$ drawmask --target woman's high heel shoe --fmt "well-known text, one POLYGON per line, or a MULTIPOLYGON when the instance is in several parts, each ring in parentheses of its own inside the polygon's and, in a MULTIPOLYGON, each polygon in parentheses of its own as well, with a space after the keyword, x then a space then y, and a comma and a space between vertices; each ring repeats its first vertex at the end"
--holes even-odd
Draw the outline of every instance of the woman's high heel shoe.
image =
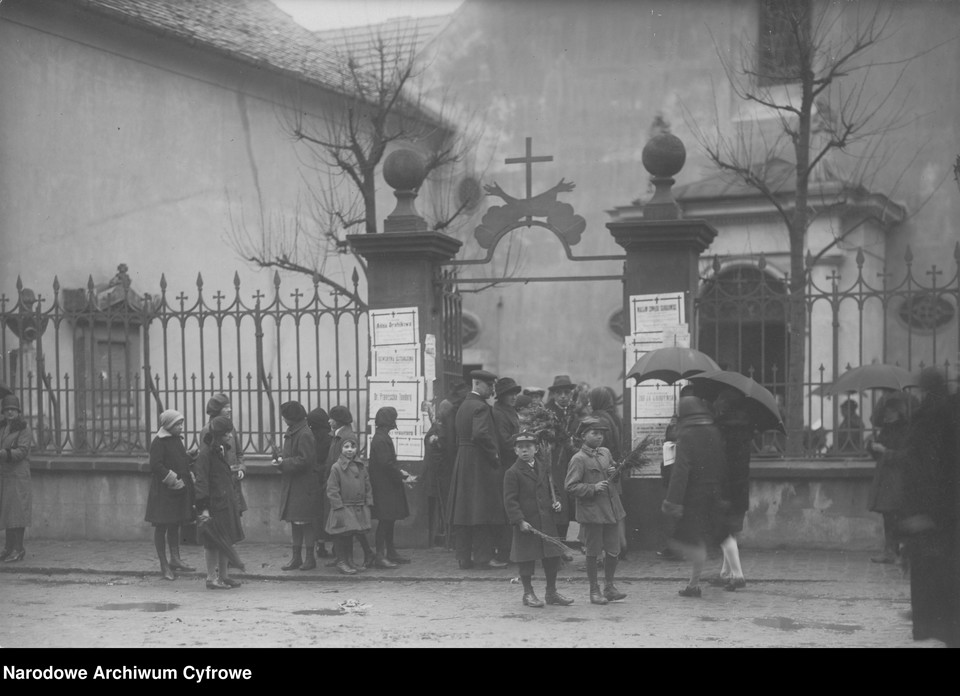
POLYGON ((18 562, 22 560, 25 556, 25 549, 21 548, 20 550, 12 551, 10 555, 3 559, 3 562, 7 563, 18 562))

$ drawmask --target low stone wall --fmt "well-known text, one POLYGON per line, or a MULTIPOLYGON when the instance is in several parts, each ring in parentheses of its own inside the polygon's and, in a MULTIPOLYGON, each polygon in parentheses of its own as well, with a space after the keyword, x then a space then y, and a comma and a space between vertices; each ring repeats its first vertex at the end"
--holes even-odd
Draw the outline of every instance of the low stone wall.
MULTIPOLYGON (((742 546, 758 548, 811 548, 857 550, 879 548, 882 544, 882 518, 866 509, 874 463, 869 460, 755 461, 751 469, 751 502, 741 539, 742 546)), ((33 524, 28 533, 41 538, 114 540, 151 539, 152 525, 142 521, 150 482, 146 459, 115 457, 81 458, 75 457, 34 458, 32 462, 33 524)), ((264 458, 248 457, 244 491, 249 508, 242 518, 247 539, 258 542, 289 543, 291 527, 279 520, 280 475, 264 458)), ((658 479, 631 479, 624 483, 624 501, 628 514, 630 546, 642 549, 663 548, 669 531, 659 510, 665 492, 658 479)), ((395 527, 398 547, 427 547, 429 540, 426 490, 416 486, 406 490, 411 515, 395 527)), ((422 475, 422 463, 406 462, 404 468, 415 475, 422 475)))
MULTIPOLYGON (((152 525, 144 521, 150 477, 147 459, 112 457, 84 458, 72 457, 42 458, 34 456, 31 463, 33 506, 33 524, 27 534, 43 538, 62 539, 134 540, 152 539, 152 525)), ((247 471, 242 485, 248 509, 243 515, 243 527, 247 540, 259 542, 290 543, 290 525, 279 520, 281 476, 265 457, 245 457, 247 471)), ((415 486, 406 490, 411 514, 406 520, 397 523, 395 535, 398 546, 425 547, 428 543, 426 491, 415 486)), ((404 462, 404 469, 415 475, 421 474, 423 464, 416 462, 404 462)))

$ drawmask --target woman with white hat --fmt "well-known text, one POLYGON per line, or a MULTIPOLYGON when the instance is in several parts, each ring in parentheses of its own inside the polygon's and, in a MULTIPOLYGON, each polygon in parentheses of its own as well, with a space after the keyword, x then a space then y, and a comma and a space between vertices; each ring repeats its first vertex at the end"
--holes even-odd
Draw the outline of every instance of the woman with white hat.
POLYGON ((25 528, 31 524, 31 496, 29 452, 34 443, 32 432, 26 420, 22 417, 19 399, 10 393, 0 400, 0 528, 5 529, 5 543, 0 562, 19 562, 25 557, 24 540, 25 528))

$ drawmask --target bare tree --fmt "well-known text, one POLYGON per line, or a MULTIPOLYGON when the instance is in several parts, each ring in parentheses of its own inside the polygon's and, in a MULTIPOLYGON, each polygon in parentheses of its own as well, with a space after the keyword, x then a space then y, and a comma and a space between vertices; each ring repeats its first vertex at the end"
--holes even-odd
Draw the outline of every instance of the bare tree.
MULTIPOLYGON (((687 120, 710 161, 719 171, 728 172, 763 195, 782 218, 789 239, 790 265, 787 316, 789 338, 786 393, 788 451, 798 451, 803 423, 807 267, 805 261, 807 229, 823 209, 819 204, 819 181, 839 178, 859 186, 882 170, 891 157, 888 135, 907 124, 905 113, 909 100, 895 101, 908 64, 922 53, 899 59, 880 60, 873 49, 894 33, 892 11, 876 3, 814 3, 809 0, 764 0, 759 4, 764 20, 759 42, 741 40, 739 54, 731 57, 717 50, 731 88, 744 107, 765 118, 746 118, 734 135, 723 133, 718 116, 714 133, 699 128, 687 110, 687 120), (771 167, 778 159, 793 163, 796 182, 792 197, 780 191, 783 182, 771 178, 771 167), (878 91, 870 80, 880 66, 894 66, 895 76, 878 91)), ((849 228, 836 234, 834 244, 853 231, 849 228)))
MULTIPOLYGON (((345 235, 358 232, 376 233, 378 218, 376 197, 378 168, 392 144, 402 144, 420 150, 425 156, 427 174, 437 187, 439 181, 452 181, 452 169, 464 160, 476 136, 456 129, 449 120, 450 103, 442 98, 428 99, 421 81, 424 68, 417 60, 418 38, 415 33, 397 31, 395 35, 377 33, 364 45, 335 48, 339 61, 334 113, 319 117, 308 115, 296 95, 280 117, 281 127, 298 145, 304 191, 291 214, 271 215, 261 205, 257 222, 249 226, 245 220, 232 221, 231 242, 235 250, 254 266, 306 274, 364 306, 363 300, 354 291, 333 280, 331 265, 342 262, 342 255, 351 253, 345 235)), ((452 232, 452 226, 476 201, 461 200, 443 210, 430 224, 433 229, 452 232)), ((361 258, 354 257, 362 270, 366 270, 361 258)))

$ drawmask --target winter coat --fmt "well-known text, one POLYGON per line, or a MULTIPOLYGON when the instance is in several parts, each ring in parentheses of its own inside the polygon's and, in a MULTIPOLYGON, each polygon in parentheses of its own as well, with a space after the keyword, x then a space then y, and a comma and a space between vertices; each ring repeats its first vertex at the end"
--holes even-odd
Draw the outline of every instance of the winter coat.
POLYGON ((192 472, 193 466, 182 440, 179 436, 155 437, 150 445, 149 458, 151 478, 144 521, 157 525, 190 523, 193 519, 193 509, 195 493, 192 472), (164 481, 171 472, 183 482, 184 486, 177 491, 164 481))
POLYGON ((30 526, 32 509, 29 453, 34 444, 34 439, 29 425, 23 417, 19 416, 9 420, 0 420, 0 529, 20 528, 30 526))
POLYGON ((615 524, 626 517, 616 485, 612 481, 605 491, 597 491, 596 484, 608 480, 607 468, 614 465, 609 450, 602 446, 594 450, 583 446, 571 459, 565 482, 565 490, 577 497, 576 522, 581 523, 615 524))
POLYGON ((409 514, 402 474, 396 456, 395 447, 389 434, 390 426, 379 426, 371 439, 369 461, 369 474, 373 498, 372 517, 379 520, 395 521, 405 519, 409 514))
POLYGON ((729 503, 728 514, 725 515, 729 533, 733 534, 742 531, 744 515, 749 509, 749 472, 755 427, 748 413, 739 407, 716 416, 716 425, 719 429, 724 448, 726 474, 721 482, 721 498, 729 503))
POLYGON ((512 439, 520 431, 520 423, 518 414, 515 408, 496 402, 492 408, 493 418, 497 435, 497 445, 501 466, 505 472, 516 457, 514 452, 512 439))
POLYGON ((903 449, 909 429, 909 423, 906 419, 882 425, 876 441, 887 449, 879 454, 868 447, 876 466, 867 508, 872 511, 882 513, 899 512, 902 506, 903 492, 903 474, 905 463, 905 453, 903 449))
POLYGON ((681 397, 678 406, 679 419, 676 448, 676 459, 665 499, 668 505, 683 505, 683 514, 676 527, 675 537, 687 543, 695 544, 716 540, 726 532, 723 516, 727 507, 722 500, 721 492, 725 476, 724 443, 707 405, 696 397, 681 397))
POLYGON ((333 535, 351 532, 363 532, 371 529, 370 507, 373 503, 372 489, 366 465, 360 458, 350 459, 342 457, 332 466, 326 489, 326 493, 330 503, 330 509, 325 527, 326 532, 333 535))
MULTIPOLYGON (((232 544, 244 539, 234 483, 235 475, 231 470, 223 448, 206 444, 201 448, 194 467, 196 475, 195 494, 196 498, 195 509, 199 513, 205 510, 210 513, 211 521, 217 535, 232 544)), ((204 540, 205 548, 216 547, 204 540)))
POLYGON ((957 424, 947 397, 929 394, 913 414, 904 444, 905 462, 903 485, 903 516, 924 514, 929 515, 940 530, 953 532, 957 512, 955 497, 958 473, 956 464, 957 446, 954 430, 957 424))
POLYGON ((454 525, 506 524, 506 518, 503 506, 502 488, 498 472, 500 464, 495 426, 490 406, 477 393, 471 392, 465 399, 456 416, 456 429, 458 440, 458 449, 452 477, 448 508, 450 523, 454 525))
MULTIPOLYGON (((243 495, 241 479, 238 474, 242 472, 246 475, 246 466, 243 459, 241 435, 235 430, 230 433, 229 449, 225 450, 225 457, 234 475, 234 487, 236 492, 239 512, 242 513, 248 509, 244 494, 243 495)), ((199 441, 203 443, 205 437, 210 430, 209 422, 201 430, 199 434, 199 441)))
POLYGON ((523 532, 520 528, 520 522, 525 521, 544 534, 556 538, 558 533, 552 509, 552 498, 549 485, 549 466, 535 458, 533 467, 518 458, 513 465, 505 472, 503 489, 504 505, 508 521, 513 527, 513 537, 510 555, 510 561, 517 562, 540 560, 546 557, 558 557, 562 555, 560 550, 532 532, 523 532))
POLYGON ((284 438, 280 464, 281 478, 280 519, 289 522, 311 523, 320 517, 322 510, 320 482, 316 470, 316 449, 313 434, 305 420, 289 426, 284 438))

